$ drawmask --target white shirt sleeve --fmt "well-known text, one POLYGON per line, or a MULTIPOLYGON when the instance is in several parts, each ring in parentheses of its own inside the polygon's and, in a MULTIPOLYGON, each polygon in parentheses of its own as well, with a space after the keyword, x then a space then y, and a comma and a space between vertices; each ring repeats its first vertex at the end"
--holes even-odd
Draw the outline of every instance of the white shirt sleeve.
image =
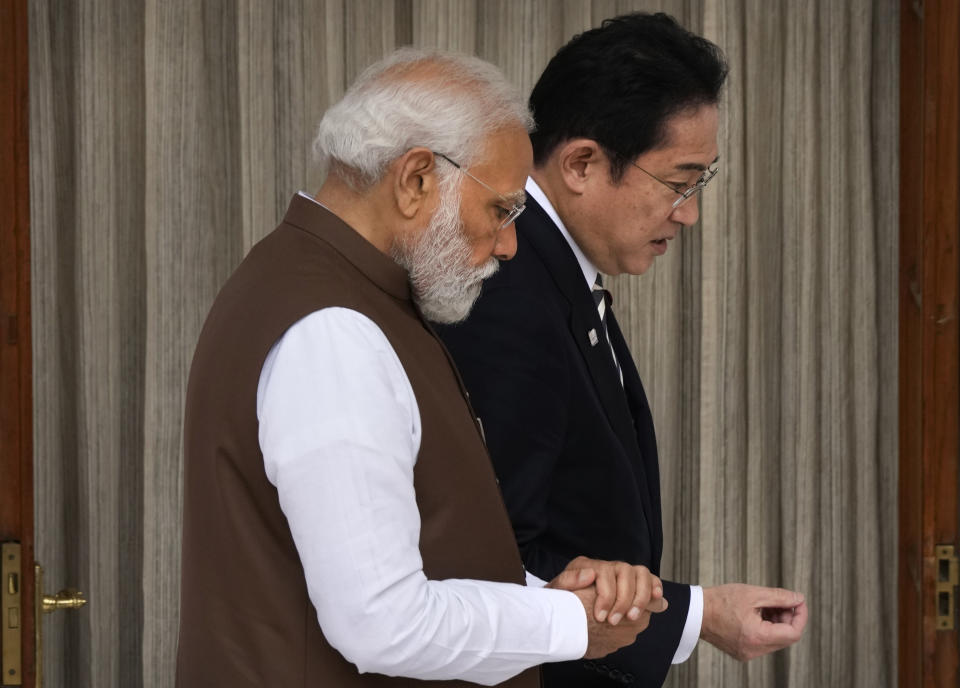
POLYGON ((703 590, 701 586, 691 585, 690 601, 687 616, 678 647, 672 660, 672 664, 679 664, 685 662, 690 656, 696 647, 699 639, 702 624, 703 608, 703 590))
POLYGON ((582 658, 587 646, 587 619, 581 602, 570 592, 475 580, 426 580, 419 548, 420 518, 413 487, 413 471, 420 445, 420 418, 414 392, 395 352, 380 328, 362 314, 342 307, 317 311, 292 326, 270 351, 262 369, 257 392, 258 434, 268 478, 275 485, 303 566, 307 587, 326 640, 361 671, 428 680, 457 678, 487 685, 501 682, 523 670, 545 662, 582 658))

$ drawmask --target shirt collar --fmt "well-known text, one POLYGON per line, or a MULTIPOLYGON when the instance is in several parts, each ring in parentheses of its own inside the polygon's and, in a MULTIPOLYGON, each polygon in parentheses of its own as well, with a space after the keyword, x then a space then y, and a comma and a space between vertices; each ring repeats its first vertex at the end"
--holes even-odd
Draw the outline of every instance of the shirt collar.
POLYGON ((575 255, 589 289, 592 289, 596 281, 599 271, 581 249, 572 237, 544 192, 532 177, 528 177, 525 187, 526 192, 537 201, 557 227, 575 255))
POLYGON ((324 207, 317 199, 310 195, 306 192, 302 190, 298 191, 298 195, 312 202, 317 205, 321 205, 319 206, 324 207))

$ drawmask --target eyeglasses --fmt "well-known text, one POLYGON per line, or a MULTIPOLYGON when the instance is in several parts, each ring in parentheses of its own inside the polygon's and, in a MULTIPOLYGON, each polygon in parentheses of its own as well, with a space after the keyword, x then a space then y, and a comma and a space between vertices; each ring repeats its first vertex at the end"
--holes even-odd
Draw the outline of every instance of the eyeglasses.
POLYGON ((465 169, 459 164, 447 156, 434 150, 433 154, 445 160, 451 164, 461 172, 472 179, 476 182, 496 195, 509 209, 505 207, 500 207, 501 211, 506 214, 498 228, 498 231, 514 222, 517 218, 525 209, 525 203, 518 203, 507 198, 495 189, 472 174, 465 169))
POLYGON ((670 189, 679 196, 672 205, 672 210, 681 206, 688 200, 702 191, 713 177, 719 172, 719 166, 715 166, 704 171, 697 181, 689 187, 664 181, 636 164, 632 162, 632 164, 646 174, 670 189))

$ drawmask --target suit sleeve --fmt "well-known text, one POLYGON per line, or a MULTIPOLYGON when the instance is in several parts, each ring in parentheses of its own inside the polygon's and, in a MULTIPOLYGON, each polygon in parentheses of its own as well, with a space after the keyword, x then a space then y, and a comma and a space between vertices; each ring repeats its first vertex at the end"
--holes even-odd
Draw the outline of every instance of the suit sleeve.
MULTIPOLYGON (((539 577, 550 581, 580 552, 570 552, 548 534, 547 521, 551 479, 565 444, 572 387, 570 362, 561 343, 570 333, 565 329, 567 316, 558 312, 558 306, 539 299, 533 290, 500 283, 497 275, 486 287, 466 324, 437 328, 459 367, 482 424, 525 566, 539 577)), ((664 581, 665 595, 670 603, 668 611, 654 616, 649 628, 638 637, 638 642, 601 660, 568 662, 544 666, 545 685, 615 685, 660 686, 665 679, 682 634, 690 598, 690 586, 664 581)))

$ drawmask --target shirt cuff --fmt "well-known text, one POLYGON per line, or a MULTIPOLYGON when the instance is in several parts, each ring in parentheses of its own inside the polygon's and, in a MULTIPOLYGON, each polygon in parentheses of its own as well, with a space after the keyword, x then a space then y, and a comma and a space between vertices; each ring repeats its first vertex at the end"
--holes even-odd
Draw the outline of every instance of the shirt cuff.
POLYGON ((526 587, 536 590, 542 590, 544 594, 548 594, 553 602, 554 628, 557 632, 553 634, 553 642, 551 643, 552 655, 556 652, 556 658, 550 661, 567 661, 581 659, 587 651, 588 643, 588 626, 586 612, 580 599, 571 592, 546 588, 547 583, 525 568, 526 587))
POLYGON ((550 594, 553 599, 554 622, 552 625, 555 631, 551 644, 551 661, 571 661, 583 658, 588 648, 588 624, 586 611, 579 597, 572 592, 544 588, 536 591, 540 594, 550 594))
POLYGON ((546 586, 547 582, 541 579, 534 574, 529 571, 530 570, 525 569, 526 585, 529 587, 542 588, 546 586))
POLYGON ((679 644, 672 660, 672 664, 679 664, 685 662, 690 656, 696 647, 701 631, 703 612, 703 590, 701 586, 691 585, 690 600, 686 620, 679 644))

